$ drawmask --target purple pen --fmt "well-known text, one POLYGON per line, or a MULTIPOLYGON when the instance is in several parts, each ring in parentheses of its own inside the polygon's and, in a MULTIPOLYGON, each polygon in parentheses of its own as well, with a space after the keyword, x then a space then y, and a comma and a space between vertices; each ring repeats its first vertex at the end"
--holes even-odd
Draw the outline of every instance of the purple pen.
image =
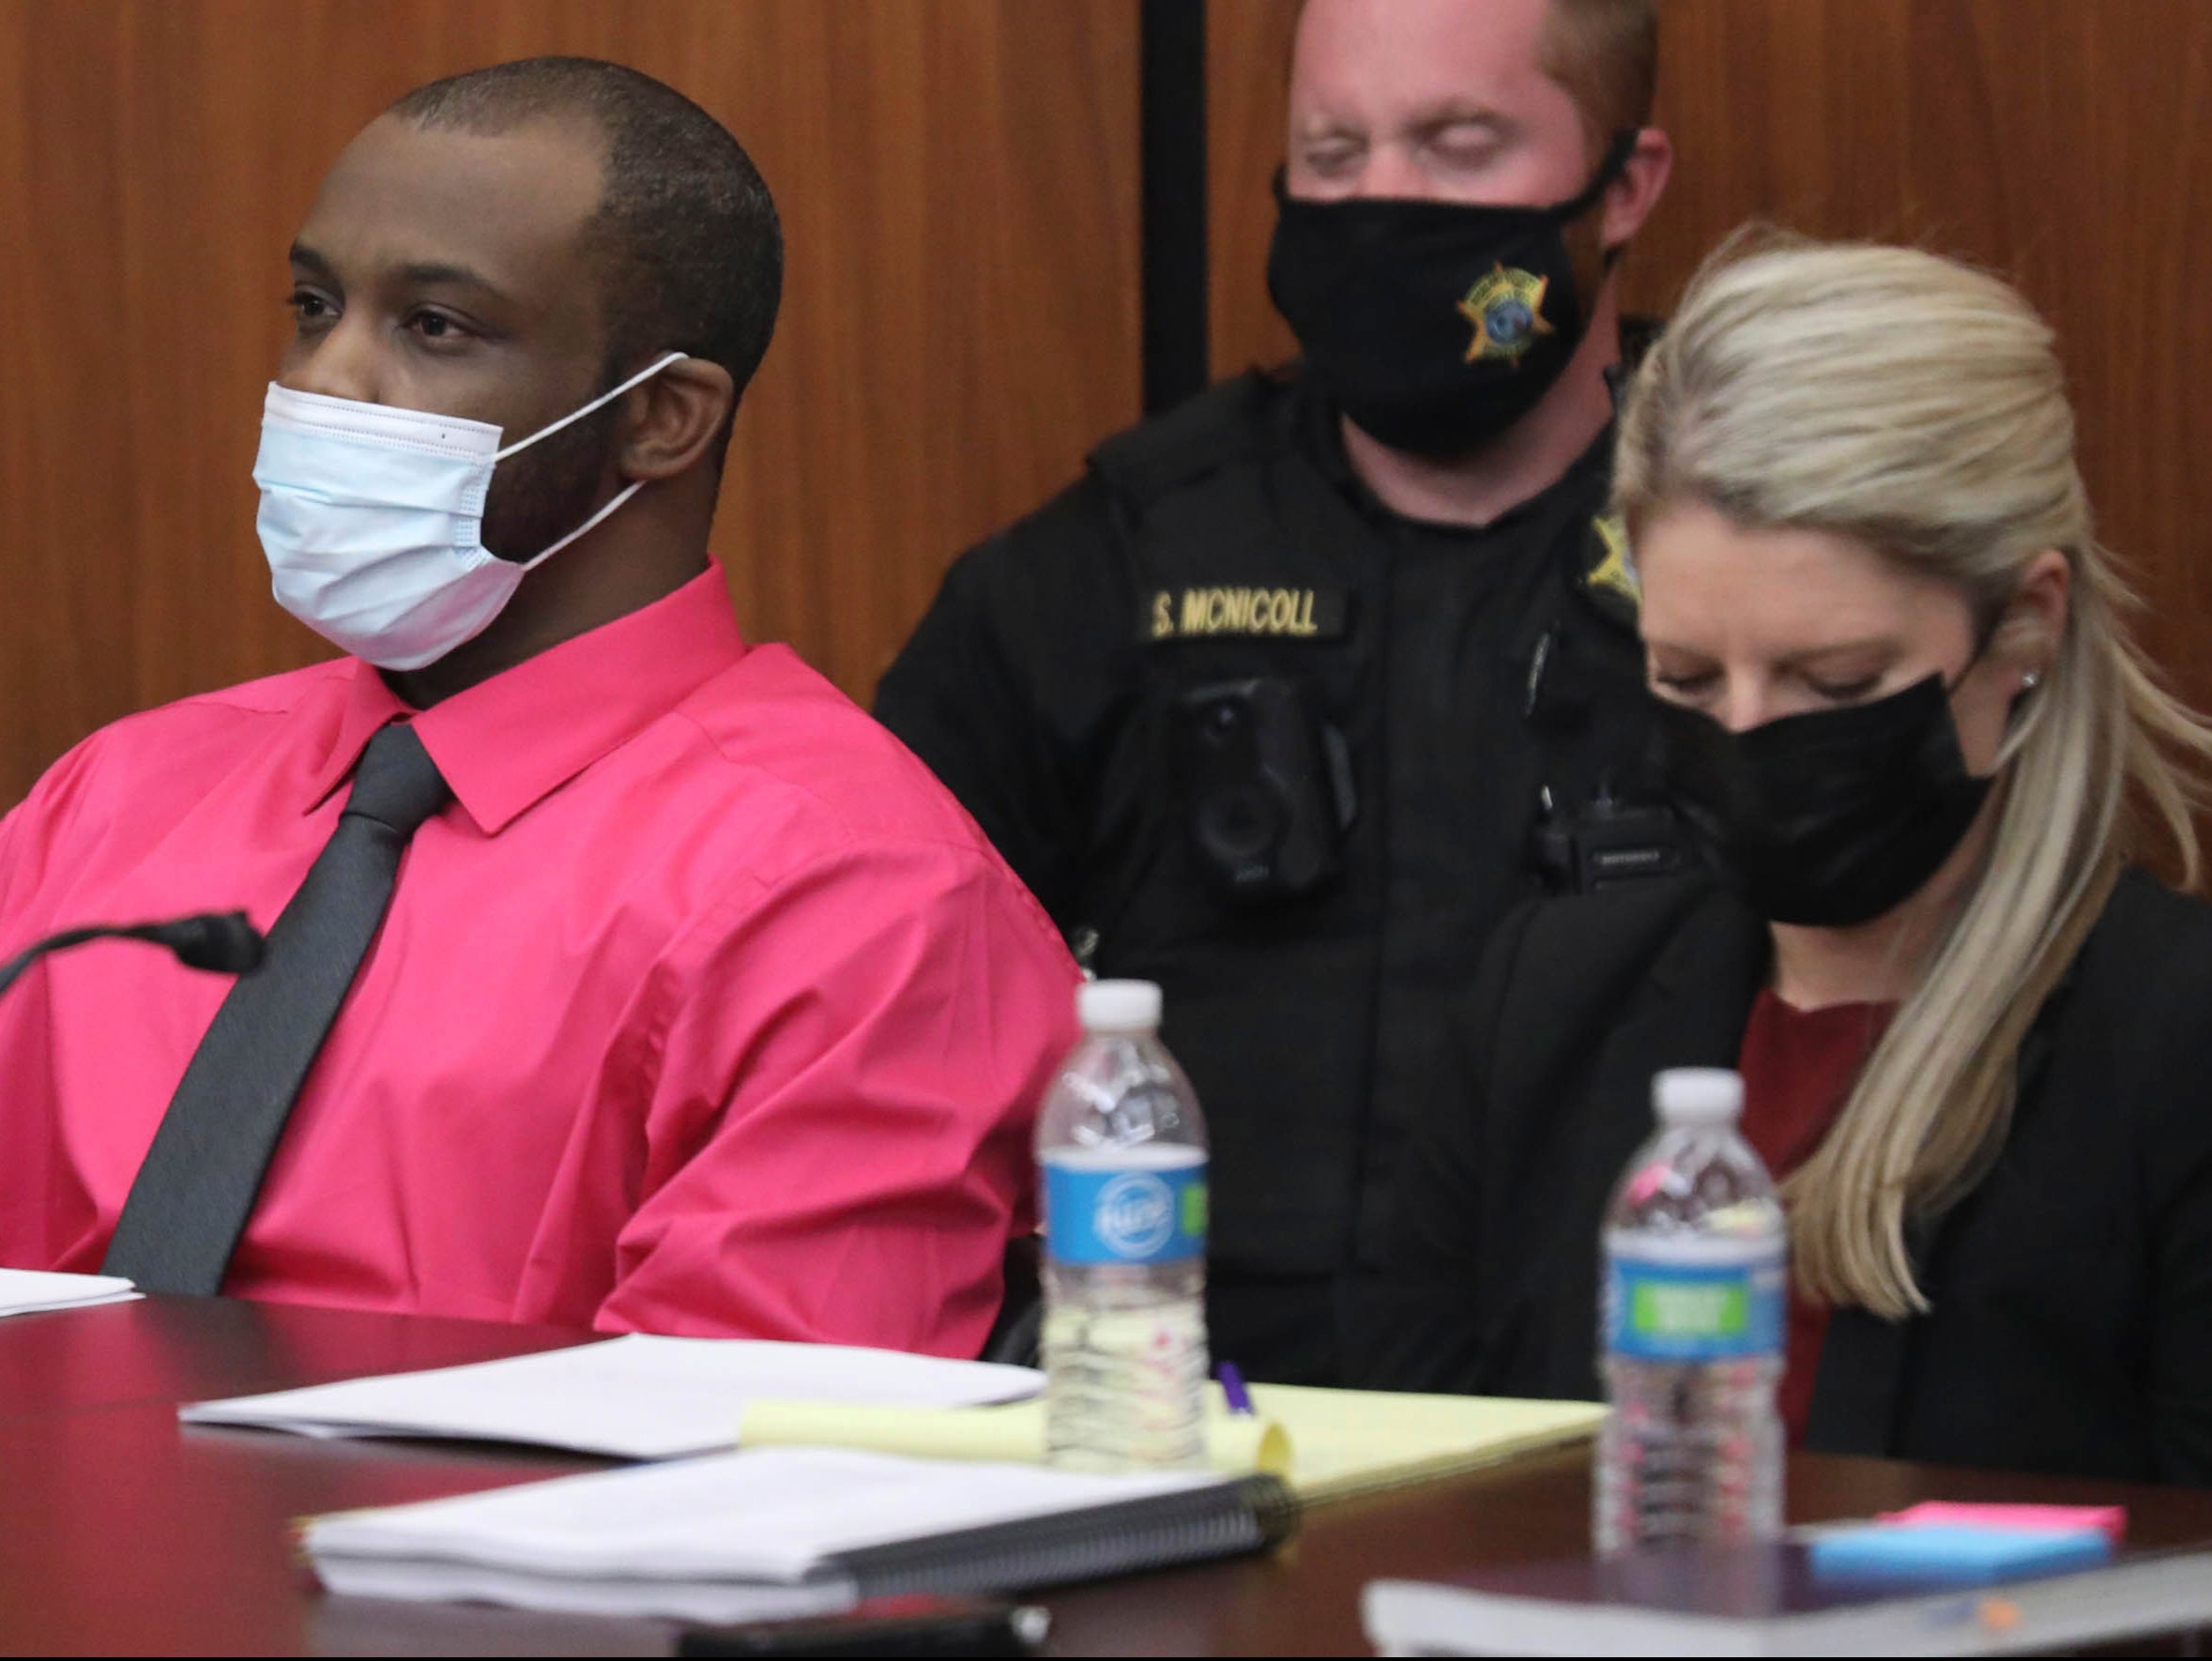
POLYGON ((1231 1414, 1254 1416, 1256 1411, 1240 1370, 1235 1364, 1225 1361, 1219 1364, 1216 1374, 1231 1414))

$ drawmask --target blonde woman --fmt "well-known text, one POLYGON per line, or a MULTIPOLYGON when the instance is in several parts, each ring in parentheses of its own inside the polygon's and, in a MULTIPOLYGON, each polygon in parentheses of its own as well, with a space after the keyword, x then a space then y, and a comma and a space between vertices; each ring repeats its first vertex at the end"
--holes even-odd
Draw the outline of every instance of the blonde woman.
POLYGON ((1500 931, 1465 1014, 1462 1074, 1442 1081, 1408 1170, 1396 1259, 1372 1304, 1374 1384, 1593 1396, 1599 1215, 1610 1186, 1651 1124, 1650 1078, 1676 1065, 1740 1066, 1747 1083, 1746 1130, 1785 1185, 1794 1269, 1783 1408, 1794 1440, 1824 1450, 2112 1477, 2212 1483, 2212 908, 2174 893, 2133 864, 2148 834, 2163 834, 2195 880, 2192 819, 2212 731, 2159 688, 2123 624, 2127 594, 2094 536, 2052 335, 2019 296, 1991 277, 1920 251, 1791 242, 1726 251, 1701 273, 1632 385, 1615 481, 1641 572, 1643 638, 1670 792, 1714 875, 1650 882, 1525 909, 1500 931))

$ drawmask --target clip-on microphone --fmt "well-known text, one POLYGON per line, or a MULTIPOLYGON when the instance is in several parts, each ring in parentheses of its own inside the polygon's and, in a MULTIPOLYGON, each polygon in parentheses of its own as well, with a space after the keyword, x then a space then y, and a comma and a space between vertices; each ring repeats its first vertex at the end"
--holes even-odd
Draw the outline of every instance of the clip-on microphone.
POLYGON ((38 940, 0 967, 0 993, 4 993, 38 959, 47 953, 107 937, 138 939, 166 947, 186 967, 222 973, 244 974, 259 965, 264 953, 264 936, 252 926, 243 911, 196 914, 164 922, 124 925, 89 925, 68 930, 38 940))

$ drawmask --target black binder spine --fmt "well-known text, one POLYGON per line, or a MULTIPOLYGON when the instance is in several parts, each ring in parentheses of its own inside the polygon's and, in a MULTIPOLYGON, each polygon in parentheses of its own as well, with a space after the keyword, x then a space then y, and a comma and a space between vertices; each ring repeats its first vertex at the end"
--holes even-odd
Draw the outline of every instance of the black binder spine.
POLYGON ((841 1554, 825 1566, 850 1577, 862 1598, 916 1593, 956 1594, 1011 1592, 1092 1579, 1272 1548, 1291 1537, 1300 1523, 1300 1504, 1286 1485, 1272 1476, 1254 1476, 1201 1488, 1121 1501, 1083 1511, 1005 1523, 841 1554))

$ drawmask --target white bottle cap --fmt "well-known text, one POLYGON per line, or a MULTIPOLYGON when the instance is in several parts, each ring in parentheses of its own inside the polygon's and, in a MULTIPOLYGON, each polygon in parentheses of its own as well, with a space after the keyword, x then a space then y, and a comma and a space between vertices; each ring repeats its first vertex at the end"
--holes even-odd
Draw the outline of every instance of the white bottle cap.
POLYGON ((1653 1085, 1654 1103, 1659 1121, 1669 1128, 1718 1126, 1733 1122, 1742 1112, 1745 1092, 1740 1075, 1731 1070, 1710 1068, 1681 1068, 1658 1072, 1653 1085))
POLYGON ((1110 980, 1086 983, 1077 989, 1076 1006, 1079 1022, 1088 1032, 1154 1031, 1161 1022, 1163 1008, 1162 989, 1152 981, 1110 980))

